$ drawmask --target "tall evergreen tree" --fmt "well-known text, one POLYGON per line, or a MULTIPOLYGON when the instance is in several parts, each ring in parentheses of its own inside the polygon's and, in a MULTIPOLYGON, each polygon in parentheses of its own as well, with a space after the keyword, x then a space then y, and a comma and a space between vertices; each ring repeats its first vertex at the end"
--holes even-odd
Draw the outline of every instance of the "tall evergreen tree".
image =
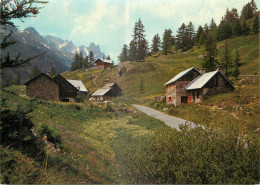
POLYGON ((90 51, 89 54, 89 59, 88 57, 89 61, 89 66, 91 69, 94 65, 95 60, 94 55, 92 51, 90 51))
POLYGON ((174 43, 171 29, 166 29, 164 32, 162 46, 162 51, 164 55, 167 55, 170 51, 173 44, 174 43))
POLYGON ((77 50, 74 54, 73 59, 73 61, 71 65, 71 71, 75 71, 75 70, 79 69, 80 59, 78 51, 77 50))
POLYGON ((136 61, 143 61, 146 56, 147 56, 148 52, 148 43, 145 38, 145 34, 144 26, 140 18, 139 19, 135 24, 133 32, 134 32, 133 39, 134 45, 135 43, 136 51, 136 61))
POLYGON ((158 33, 153 37, 152 44, 152 48, 151 53, 154 54, 158 52, 159 50, 160 52, 161 46, 161 41, 158 33))
POLYGON ((257 13, 254 18, 252 28, 253 33, 255 34, 259 32, 259 14, 257 13))
POLYGON ((205 38, 200 39, 202 38, 200 37, 205 37, 205 33, 202 27, 203 26, 199 26, 195 36, 194 38, 194 42, 200 45, 203 44, 203 43, 205 39, 205 38), (200 41, 201 39, 201 43, 200 41))
POLYGON ((202 62, 202 67, 207 69, 207 71, 213 71, 215 68, 217 62, 216 58, 217 54, 216 44, 216 40, 212 32, 209 32, 207 35, 207 36, 204 43, 205 51, 205 56, 202 62))
POLYGON ((79 56, 78 69, 79 69, 83 68, 84 58, 83 60, 83 55, 82 51, 79 52, 79 56))
POLYGON ((183 52, 186 48, 186 43, 187 39, 186 39, 187 37, 186 26, 183 22, 181 26, 179 29, 178 29, 176 37, 176 48, 179 49, 183 50, 183 52))
POLYGON ((51 67, 50 76, 53 77, 56 75, 56 70, 53 66, 51 67))
POLYGON ((242 34, 246 36, 250 34, 250 28, 245 19, 243 17, 242 22, 242 34))
POLYGON ((236 51, 236 54, 234 62, 234 69, 232 73, 233 76, 238 77, 240 73, 239 67, 240 65, 240 57, 238 51, 236 51))
POLYGON ((137 60, 136 51, 136 46, 134 41, 132 40, 129 45, 129 53, 128 60, 132 61, 136 61, 137 60))
POLYGON ((41 73, 41 71, 36 65, 31 72, 29 76, 29 79, 31 79, 35 77, 41 73))
POLYGON ((254 13, 254 6, 253 8, 251 3, 247 3, 243 8, 241 14, 241 18, 245 18, 243 19, 247 20, 253 17, 254 13))
POLYGON ((234 36, 238 36, 242 35, 242 28, 239 20, 235 20, 232 26, 232 35, 234 36))
POLYGON ((85 59, 83 62, 83 68, 89 68, 90 67, 89 64, 89 60, 87 55, 85 59))
POLYGON ((110 57, 110 55, 108 55, 107 58, 107 60, 111 60, 110 57))
POLYGON ((217 30, 217 26, 213 18, 211 19, 210 28, 209 26, 210 31, 216 32, 215 31, 217 30))
POLYGON ((122 62, 127 61, 129 57, 128 54, 128 46, 125 44, 124 44, 121 52, 119 57, 118 58, 120 62, 122 62))
POLYGON ((187 49, 193 48, 192 47, 194 44, 194 38, 195 34, 194 27, 191 21, 190 21, 186 29, 187 39, 186 37, 187 41, 187 49))
POLYGON ((225 67, 226 72, 225 72, 227 76, 228 74, 228 67, 230 66, 231 62, 231 55, 228 45, 228 40, 225 41, 224 50, 225 48, 224 52, 224 55, 222 59, 223 63, 225 67))
POLYGON ((207 23, 203 26, 205 27, 203 28, 206 34, 210 31, 208 26, 207 23))
POLYGON ((250 4, 253 11, 253 14, 257 13, 257 11, 258 9, 256 4, 254 0, 251 0, 250 4))

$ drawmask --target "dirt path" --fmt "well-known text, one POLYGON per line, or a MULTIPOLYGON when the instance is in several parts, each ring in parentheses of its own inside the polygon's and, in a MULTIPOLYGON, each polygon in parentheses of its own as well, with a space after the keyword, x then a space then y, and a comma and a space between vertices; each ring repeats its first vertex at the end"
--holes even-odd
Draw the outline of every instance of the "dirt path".
POLYGON ((96 77, 93 79, 93 83, 96 85, 97 85, 95 79, 96 81, 97 75, 93 75, 96 77))
POLYGON ((163 113, 147 107, 139 105, 132 105, 135 107, 142 112, 143 112, 149 116, 151 116, 164 122, 165 122, 165 124, 173 128, 176 128, 179 132, 179 125, 183 125, 187 122, 191 123, 192 128, 193 128, 197 125, 196 124, 183 119, 168 115, 163 113))

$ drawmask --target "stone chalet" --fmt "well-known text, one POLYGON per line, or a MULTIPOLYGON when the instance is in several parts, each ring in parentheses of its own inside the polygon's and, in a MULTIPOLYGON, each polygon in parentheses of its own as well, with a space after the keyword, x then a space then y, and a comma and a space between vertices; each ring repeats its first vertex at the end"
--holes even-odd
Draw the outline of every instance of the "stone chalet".
POLYGON ((96 68, 100 69, 104 69, 113 67, 113 62, 111 60, 103 59, 105 58, 101 59, 97 59, 95 62, 96 66, 96 68))
POLYGON ((63 77, 60 75, 58 75, 53 78, 43 73, 42 73, 25 83, 26 87, 26 95, 30 97, 33 97, 48 101, 57 101, 72 102, 76 102, 76 96, 82 94, 86 94, 88 91, 80 80, 68 80, 63 77))
POLYGON ((103 87, 101 88, 96 90, 92 95, 93 100, 98 101, 102 101, 109 100, 115 97, 120 96, 121 96, 122 92, 122 91, 119 86, 115 83, 108 83, 103 87))
POLYGON ((202 101, 206 95, 210 95, 223 93, 233 91, 235 88, 232 82, 224 75, 223 71, 222 66, 218 66, 216 71, 208 72, 206 73, 204 68, 199 70, 194 67, 192 67, 186 70, 181 72, 174 77, 166 83, 164 84, 166 87, 166 104, 174 104, 175 106, 179 106, 182 104, 190 103, 192 102, 197 103, 202 101))

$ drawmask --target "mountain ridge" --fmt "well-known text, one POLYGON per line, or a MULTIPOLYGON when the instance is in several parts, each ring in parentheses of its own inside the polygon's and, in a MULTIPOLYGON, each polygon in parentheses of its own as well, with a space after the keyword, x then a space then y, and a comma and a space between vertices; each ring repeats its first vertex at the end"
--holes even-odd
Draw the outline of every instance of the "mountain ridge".
POLYGON ((3 74, 1 74, 1 85, 11 83, 17 76, 19 71, 21 78, 21 82, 24 83, 28 80, 30 73, 36 65, 41 71, 45 73, 50 70, 52 66, 55 68, 57 73, 61 73, 70 70, 71 63, 73 62, 73 56, 76 51, 82 51, 83 56, 86 57, 91 50, 93 52, 96 59, 99 58, 106 57, 106 55, 101 51, 100 47, 93 42, 87 47, 83 45, 77 47, 72 41, 66 40, 50 35, 42 36, 36 29, 32 27, 28 27, 23 30, 8 26, 7 29, 0 29, 1 37, 1 42, 7 34, 11 31, 13 32, 9 40, 15 40, 17 44, 11 45, 1 52, 2 57, 5 57, 9 52, 12 59, 13 58, 18 55, 19 52, 21 52, 21 58, 27 59, 27 58, 41 54, 46 52, 46 54, 36 58, 29 63, 28 65, 14 69, 12 68, 7 68, 3 70, 3 74))

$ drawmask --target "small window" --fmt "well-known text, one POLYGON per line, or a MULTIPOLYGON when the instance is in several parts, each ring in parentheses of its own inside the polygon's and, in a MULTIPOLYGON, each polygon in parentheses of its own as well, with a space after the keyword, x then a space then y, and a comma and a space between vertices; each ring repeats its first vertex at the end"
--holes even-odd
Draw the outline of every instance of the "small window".
POLYGON ((199 92, 197 92, 197 99, 199 99, 199 92))

